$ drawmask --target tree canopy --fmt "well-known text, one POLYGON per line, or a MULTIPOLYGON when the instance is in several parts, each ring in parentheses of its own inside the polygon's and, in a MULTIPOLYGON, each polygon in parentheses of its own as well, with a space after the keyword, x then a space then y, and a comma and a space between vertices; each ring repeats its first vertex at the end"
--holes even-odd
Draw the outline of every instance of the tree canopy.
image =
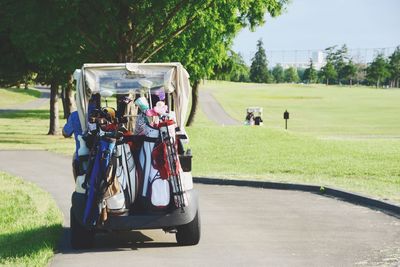
POLYGON ((367 74, 366 78, 372 83, 376 85, 376 87, 379 87, 384 80, 390 76, 389 66, 387 61, 382 54, 378 54, 375 58, 372 63, 369 64, 366 70, 367 74))
POLYGON ((313 83, 317 81, 317 72, 314 67, 312 59, 310 59, 310 63, 308 68, 304 70, 303 79, 306 83, 313 83))
POLYGON ((116 2, 107 0, 75 0, 33 1, 23 0, 19 1, 3 0, 0 5, 0 11, 4 15, 1 20, 0 33, 7 33, 10 38, 13 49, 22 51, 24 59, 33 66, 33 70, 38 72, 40 80, 53 84, 52 97, 56 97, 58 85, 67 82, 72 71, 86 62, 120 62, 179 61, 189 70, 193 87, 197 91, 198 80, 212 74, 215 65, 220 64, 226 57, 234 37, 242 27, 253 28, 264 23, 265 12, 274 17, 279 15, 288 0, 240 0, 236 1, 188 0, 173 0, 165 1, 147 0, 141 1, 125 0, 116 2))
POLYGON ((234 51, 230 51, 228 56, 222 63, 215 66, 213 71, 214 73, 210 78, 212 79, 239 82, 244 82, 249 80, 249 68, 244 61, 244 60, 240 53, 235 53, 234 51))
POLYGON ((296 68, 294 67, 290 67, 286 69, 285 69, 284 73, 285 79, 286 82, 293 83, 299 82, 300 79, 296 68))
POLYGON ((332 62, 328 61, 324 67, 322 68, 321 69, 320 73, 322 80, 323 78, 326 82, 326 85, 329 85, 329 82, 337 78, 337 71, 336 71, 334 66, 332 62))
POLYGON ((343 80, 345 80, 349 81, 349 85, 351 86, 353 82, 353 81, 356 77, 357 73, 358 70, 356 65, 355 65, 351 59, 350 59, 347 64, 345 64, 341 70, 341 76, 343 80))
POLYGON ((390 77, 392 81, 392 86, 399 87, 400 87, 400 46, 398 46, 393 53, 389 58, 389 63, 390 77))
POLYGON ((285 81, 284 72, 283 67, 279 64, 277 64, 272 70, 272 75, 276 83, 281 83, 285 81))

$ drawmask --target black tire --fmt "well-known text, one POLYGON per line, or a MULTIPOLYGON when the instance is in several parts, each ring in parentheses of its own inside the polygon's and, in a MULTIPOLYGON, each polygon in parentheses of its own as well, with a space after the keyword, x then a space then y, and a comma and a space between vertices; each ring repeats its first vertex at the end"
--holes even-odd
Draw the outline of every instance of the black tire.
POLYGON ((92 247, 93 247, 94 242, 95 232, 86 228, 80 224, 80 223, 75 217, 74 212, 73 214, 72 209, 71 207, 70 216, 70 239, 71 247, 74 249, 88 249, 92 247))
POLYGON ((196 215, 192 221, 190 223, 183 225, 177 227, 176 238, 177 243, 182 246, 185 246, 194 245, 198 244, 200 240, 201 230, 199 211, 198 212, 197 210, 196 215))

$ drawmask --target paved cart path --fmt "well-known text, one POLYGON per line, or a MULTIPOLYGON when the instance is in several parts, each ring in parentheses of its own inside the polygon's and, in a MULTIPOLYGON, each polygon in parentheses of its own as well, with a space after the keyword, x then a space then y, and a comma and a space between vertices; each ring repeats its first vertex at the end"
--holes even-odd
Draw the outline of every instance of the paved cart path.
POLYGON ((41 94, 39 98, 24 105, 21 109, 35 109, 40 108, 49 102, 50 96, 50 88, 45 86, 35 86, 35 90, 37 90, 41 92, 41 94))
POLYGON ((212 94, 211 92, 203 90, 199 90, 199 100, 200 106, 202 110, 208 118, 210 120, 220 125, 240 125, 241 123, 229 115, 218 102, 212 94))
POLYGON ((2 108, 1 107, 0 112, 14 112, 18 111, 27 110, 37 109, 42 107, 49 102, 50 94, 50 88, 43 86, 36 86, 35 89, 41 93, 40 97, 34 100, 21 104, 10 106, 5 107, 7 108, 2 108))
POLYGON ((309 193, 228 186, 195 185, 200 194, 202 229, 202 237, 199 245, 190 247, 176 247, 173 234, 164 234, 161 230, 143 231, 135 231, 131 233, 103 234, 96 237, 97 246, 93 249, 86 251, 75 251, 69 248, 68 242, 70 195, 73 189, 70 158, 43 151, 0 151, 0 169, 34 182, 52 194, 64 215, 65 235, 59 251, 52 260, 52 266, 353 266, 400 265, 400 220, 377 211, 309 193))

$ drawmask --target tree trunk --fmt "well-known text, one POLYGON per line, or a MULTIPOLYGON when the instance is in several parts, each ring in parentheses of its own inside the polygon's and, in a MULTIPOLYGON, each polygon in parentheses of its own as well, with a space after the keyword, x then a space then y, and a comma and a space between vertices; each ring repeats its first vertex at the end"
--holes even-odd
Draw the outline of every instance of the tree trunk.
POLYGON ((73 77, 71 74, 70 78, 67 83, 62 89, 61 97, 62 101, 63 109, 63 113, 64 119, 67 119, 74 108, 74 101, 72 87, 73 89, 73 77))
POLYGON ((192 87, 192 101, 191 108, 187 123, 186 122, 186 126, 190 126, 193 124, 198 104, 198 89, 200 81, 199 80, 195 80, 192 87))
POLYGON ((352 79, 350 79, 350 83, 349 81, 350 84, 350 87, 352 87, 352 79))
POLYGON ((61 93, 61 98, 63 109, 63 118, 66 119, 68 118, 68 115, 66 113, 67 108, 66 107, 66 86, 62 86, 61 93))
POLYGON ((59 132, 59 120, 58 111, 59 113, 58 104, 58 86, 57 84, 54 80, 51 84, 50 103, 50 123, 48 135, 57 135, 59 132))
POLYGON ((75 108, 75 103, 74 94, 72 90, 74 87, 74 79, 72 75, 71 76, 71 77, 69 81, 68 81, 66 94, 67 106, 66 104, 68 111, 68 117, 75 108))
POLYGON ((73 76, 71 75, 65 88, 65 96, 64 94, 65 99, 64 114, 65 118, 68 118, 70 114, 74 108, 74 103, 73 90, 73 76))
POLYGON ((329 85, 329 79, 326 79, 326 85, 329 85))

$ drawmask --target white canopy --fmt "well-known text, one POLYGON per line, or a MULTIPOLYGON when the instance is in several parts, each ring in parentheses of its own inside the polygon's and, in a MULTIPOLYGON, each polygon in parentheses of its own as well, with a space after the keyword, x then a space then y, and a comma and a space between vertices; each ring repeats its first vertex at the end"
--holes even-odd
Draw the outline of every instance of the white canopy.
POLYGON ((88 98, 94 93, 98 93, 104 90, 109 90, 116 94, 124 94, 136 91, 142 89, 143 80, 150 81, 153 88, 164 88, 165 92, 173 94, 174 104, 174 110, 176 114, 177 124, 183 132, 187 112, 191 88, 189 81, 189 75, 180 63, 117 63, 115 64, 84 64, 82 68, 74 71, 74 78, 77 83, 77 99, 76 99, 79 116, 83 131, 87 130, 87 120, 88 98))
POLYGON ((245 111, 250 112, 258 112, 262 113, 263 112, 263 108, 261 107, 249 107, 245 109, 247 110, 245 111))

